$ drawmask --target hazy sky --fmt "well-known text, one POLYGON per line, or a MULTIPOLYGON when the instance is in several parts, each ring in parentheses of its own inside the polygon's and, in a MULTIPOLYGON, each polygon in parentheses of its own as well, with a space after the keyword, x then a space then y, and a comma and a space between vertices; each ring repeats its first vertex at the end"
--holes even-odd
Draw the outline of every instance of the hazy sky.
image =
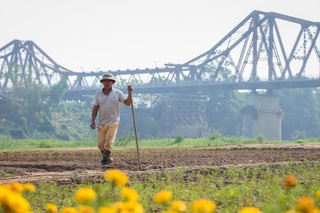
POLYGON ((320 0, 315 0, 0 0, 1 6, 0 18, 1 22, 0 48, 15 39, 24 40, 32 40, 60 65, 75 71, 118 70, 144 68, 164 67, 164 63, 184 63, 208 50, 254 10, 258 10, 266 12, 275 12, 308 20, 320 22, 320 0))

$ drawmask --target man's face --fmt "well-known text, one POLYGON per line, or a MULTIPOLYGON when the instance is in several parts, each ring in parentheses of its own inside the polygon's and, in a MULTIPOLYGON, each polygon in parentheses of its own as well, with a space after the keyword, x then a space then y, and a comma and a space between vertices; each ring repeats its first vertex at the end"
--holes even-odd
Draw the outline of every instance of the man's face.
POLYGON ((112 88, 113 82, 114 81, 110 80, 106 79, 107 80, 103 80, 103 83, 102 81, 104 88, 112 88))

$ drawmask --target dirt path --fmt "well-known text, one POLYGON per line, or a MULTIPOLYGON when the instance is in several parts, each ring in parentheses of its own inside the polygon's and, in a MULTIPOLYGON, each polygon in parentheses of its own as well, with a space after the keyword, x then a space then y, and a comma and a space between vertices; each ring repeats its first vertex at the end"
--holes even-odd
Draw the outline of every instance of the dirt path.
MULTIPOLYGON (((140 149, 141 171, 139 168, 139 162, 137 158, 136 149, 116 150, 113 153, 114 161, 113 166, 118 169, 131 173, 145 172, 159 170, 169 170, 178 167, 192 168, 207 167, 240 166, 272 164, 277 164, 287 162, 318 161, 320 158, 320 144, 284 144, 280 145, 268 144, 262 145, 241 145, 209 147, 198 147, 193 149, 171 148, 147 149, 140 149)), ((70 181, 77 182, 83 179, 98 181, 102 181, 104 170, 99 169, 99 165, 101 158, 101 154, 95 149, 52 149, 44 151, 14 152, 0 152, 0 184, 14 181, 27 182, 36 182, 43 181, 48 182, 53 181, 57 181, 62 183, 70 181)))

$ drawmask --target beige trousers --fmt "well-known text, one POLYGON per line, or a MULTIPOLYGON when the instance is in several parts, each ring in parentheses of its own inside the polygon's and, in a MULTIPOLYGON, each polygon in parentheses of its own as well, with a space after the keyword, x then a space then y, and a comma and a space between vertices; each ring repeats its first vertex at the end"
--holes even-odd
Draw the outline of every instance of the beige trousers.
POLYGON ((116 137, 116 135, 118 128, 119 123, 120 122, 116 121, 109 125, 98 125, 98 147, 100 151, 108 150, 110 151, 112 150, 114 141, 116 137))

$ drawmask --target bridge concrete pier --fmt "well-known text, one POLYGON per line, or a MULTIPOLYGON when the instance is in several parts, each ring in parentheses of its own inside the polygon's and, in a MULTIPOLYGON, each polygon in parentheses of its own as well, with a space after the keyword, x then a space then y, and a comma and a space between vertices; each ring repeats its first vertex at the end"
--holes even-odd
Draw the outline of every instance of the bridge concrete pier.
POLYGON ((279 96, 275 95, 271 93, 265 94, 261 94, 255 92, 249 93, 246 98, 246 106, 241 110, 243 120, 242 131, 242 136, 250 138, 254 138, 258 136, 263 136, 267 140, 281 141, 281 124, 283 117, 283 113, 279 106, 279 96))

